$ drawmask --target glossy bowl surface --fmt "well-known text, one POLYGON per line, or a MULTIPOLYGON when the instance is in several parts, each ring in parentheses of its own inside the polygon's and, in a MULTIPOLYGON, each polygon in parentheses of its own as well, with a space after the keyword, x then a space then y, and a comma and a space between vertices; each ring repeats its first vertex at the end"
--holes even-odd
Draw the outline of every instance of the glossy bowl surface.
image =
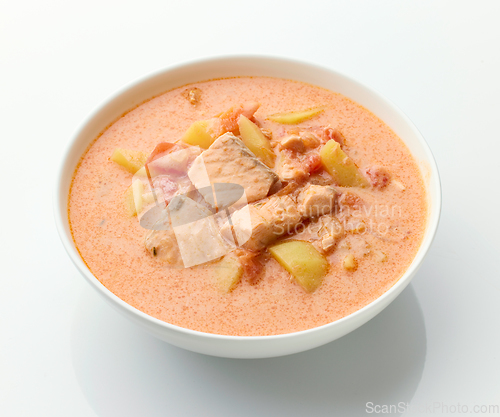
POLYGON ((299 352, 320 346, 343 336, 367 322, 391 303, 410 282, 416 273, 429 249, 438 227, 441 205, 441 190, 438 170, 431 152, 423 137, 404 113, 382 95, 354 80, 333 70, 302 62, 281 58, 254 56, 233 56, 205 59, 171 66, 143 77, 124 87, 107 99, 86 117, 70 139, 59 169, 54 200, 54 209, 57 228, 66 251, 77 268, 93 288, 109 303, 128 318, 159 338, 172 344, 189 350, 210 355, 235 358, 259 358, 280 356, 299 352), (156 319, 130 306, 104 287, 85 265, 76 248, 70 232, 67 207, 69 190, 73 174, 81 157, 93 140, 110 124, 127 111, 146 100, 171 89, 194 82, 234 76, 268 76, 296 80, 319 86, 343 94, 365 107, 385 122, 407 145, 421 169, 427 191, 428 205, 428 219, 425 233, 421 246, 409 268, 396 284, 380 297, 368 305, 352 314, 332 323, 308 330, 283 335, 246 337, 217 335, 185 329, 156 319))

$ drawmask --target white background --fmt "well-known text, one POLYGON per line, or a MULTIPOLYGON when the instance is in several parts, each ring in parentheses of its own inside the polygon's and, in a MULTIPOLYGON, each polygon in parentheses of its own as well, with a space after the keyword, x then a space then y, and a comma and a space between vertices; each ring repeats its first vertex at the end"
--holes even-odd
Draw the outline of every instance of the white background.
POLYGON ((0 167, 1 173, 0 386, 0 416, 223 416, 364 416, 367 402, 383 405, 411 402, 411 408, 405 415, 453 415, 453 406, 500 405, 500 244, 498 238, 500 123, 500 3, 495 1, 269 1, 127 2, 9 1, 0 1, 0 167), (338 341, 311 351, 286 357, 262 360, 230 360, 198 355, 168 345, 144 333, 105 305, 78 274, 62 248, 53 223, 51 197, 61 153, 74 129, 89 111, 117 89, 136 78, 167 65, 200 57, 236 53, 255 53, 295 58, 337 69, 383 93, 404 110, 422 132, 437 159, 443 186, 443 209, 439 232, 424 265, 410 286, 389 308, 363 327, 338 341))

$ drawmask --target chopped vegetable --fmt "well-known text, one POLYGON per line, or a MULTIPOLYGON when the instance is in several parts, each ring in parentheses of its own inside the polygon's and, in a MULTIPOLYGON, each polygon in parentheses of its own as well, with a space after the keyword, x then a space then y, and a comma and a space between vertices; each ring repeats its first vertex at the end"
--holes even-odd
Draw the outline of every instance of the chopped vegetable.
POLYGON ((358 267, 358 263, 356 259, 353 254, 349 254, 344 258, 343 263, 343 265, 344 269, 345 269, 352 272, 356 270, 358 267))
POLYGON ((328 270, 329 264, 325 257, 317 251, 311 243, 304 241, 287 241, 277 244, 269 248, 271 254, 294 278, 306 291, 310 293, 316 290, 320 285, 328 270))
POLYGON ((154 203, 155 199, 153 192, 148 192, 142 195, 142 202, 143 206, 146 206, 150 204, 154 203))
POLYGON ((141 212, 143 203, 142 195, 144 191, 144 184, 139 180, 135 180, 130 187, 126 190, 125 195, 125 206, 128 213, 130 217, 134 216, 141 212))
POLYGON ((181 139, 185 143, 192 145, 199 146, 204 149, 208 149, 210 146, 217 138, 225 133, 230 132, 237 133, 238 129, 238 121, 241 115, 251 118, 260 105, 257 103, 246 103, 231 108, 215 117, 207 120, 196 121, 190 126, 181 139))
POLYGON ((313 108, 308 110, 292 112, 279 113, 268 116, 267 119, 278 123, 285 124, 298 124, 315 116, 324 111, 324 107, 319 107, 317 108, 313 108))
POLYGON ((255 102, 249 102, 232 107, 227 111, 220 114, 218 117, 220 121, 223 128, 222 134, 227 132, 238 133, 238 122, 241 115, 251 119, 260 106, 260 104, 255 102))
POLYGON ((144 166, 138 170, 134 175, 136 176, 134 177, 147 177, 147 174, 145 166, 144 166))
POLYGON ((352 159, 347 156, 341 148, 339 143, 333 140, 329 140, 323 147, 320 152, 321 162, 324 167, 337 183, 338 185, 346 187, 368 187, 370 182, 363 176, 352 159))
POLYGON ((273 169, 276 156, 272 150, 269 140, 261 131, 258 126, 243 115, 241 115, 238 120, 238 124, 241 138, 243 142, 248 148, 252 152, 265 164, 269 167, 273 169))
POLYGON ((381 189, 385 188, 389 183, 391 179, 391 175, 385 168, 379 167, 369 167, 365 172, 366 175, 371 184, 374 188, 381 189))
POLYGON ((196 121, 190 126, 183 136, 181 140, 189 145, 198 146, 206 150, 220 134, 220 126, 218 119, 210 119, 208 120, 196 121))
POLYGON ((214 272, 216 280, 216 285, 219 290, 224 293, 228 293, 234 289, 240 281, 242 277, 243 273, 243 266, 235 257, 231 256, 225 256, 215 265, 214 272))
POLYGON ((148 157, 148 154, 140 151, 129 150, 127 149, 116 148, 113 153, 110 159, 114 162, 120 165, 129 171, 130 173, 135 174, 139 169, 143 167, 148 157))
POLYGON ((132 186, 129 186, 125 192, 124 197, 124 202, 126 213, 131 217, 132 217, 137 214, 136 210, 135 205, 132 186))

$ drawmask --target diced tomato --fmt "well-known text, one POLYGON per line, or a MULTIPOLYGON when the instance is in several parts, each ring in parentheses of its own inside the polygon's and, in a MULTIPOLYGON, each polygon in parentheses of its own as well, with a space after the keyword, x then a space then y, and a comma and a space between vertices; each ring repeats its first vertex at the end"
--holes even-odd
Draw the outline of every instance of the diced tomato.
POLYGON ((329 140, 333 140, 340 144, 342 148, 345 144, 345 139, 341 132, 336 129, 329 127, 324 129, 324 135, 327 139, 326 142, 329 140))
POLYGON ((264 266, 259 253, 241 249, 236 251, 236 253, 244 269, 245 275, 251 285, 255 285, 260 279, 264 270, 264 266))
POLYGON ((316 153, 311 153, 306 157, 305 161, 305 165, 307 169, 307 172, 311 173, 315 173, 321 169, 321 162, 320 155, 316 153))
POLYGON ((390 173, 386 169, 378 167, 371 167, 367 169, 366 168, 365 172, 371 184, 375 188, 382 189, 386 187, 390 180, 390 173))
POLYGON ((146 162, 146 164, 148 164, 162 156, 175 151, 180 150, 184 148, 185 147, 179 144, 167 142, 160 142, 154 149, 149 156, 146 162))
POLYGON ((219 117, 222 128, 224 132, 232 132, 234 133, 238 131, 238 120, 241 114, 252 120, 254 114, 257 110, 259 108, 260 104, 252 102, 250 103, 245 103, 238 106, 234 107, 223 113, 219 117))
POLYGON ((342 193, 338 200, 339 205, 341 209, 341 210, 358 209, 364 205, 364 201, 356 194, 352 192, 348 191, 342 193))

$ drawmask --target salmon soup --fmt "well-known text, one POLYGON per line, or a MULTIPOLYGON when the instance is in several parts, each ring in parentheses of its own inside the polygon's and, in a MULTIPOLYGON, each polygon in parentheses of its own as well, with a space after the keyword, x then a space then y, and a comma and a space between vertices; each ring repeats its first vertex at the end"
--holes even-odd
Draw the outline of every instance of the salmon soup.
POLYGON ((262 336, 295 332, 327 324, 348 315, 374 301, 398 281, 412 261, 422 241, 427 215, 425 188, 417 165, 404 143, 375 115, 342 95, 303 83, 267 77, 240 77, 196 83, 169 91, 140 105, 116 121, 93 142, 75 171, 69 198, 69 219, 74 242, 83 260, 100 282, 125 302, 151 316, 172 324, 202 332, 241 336, 262 336))

